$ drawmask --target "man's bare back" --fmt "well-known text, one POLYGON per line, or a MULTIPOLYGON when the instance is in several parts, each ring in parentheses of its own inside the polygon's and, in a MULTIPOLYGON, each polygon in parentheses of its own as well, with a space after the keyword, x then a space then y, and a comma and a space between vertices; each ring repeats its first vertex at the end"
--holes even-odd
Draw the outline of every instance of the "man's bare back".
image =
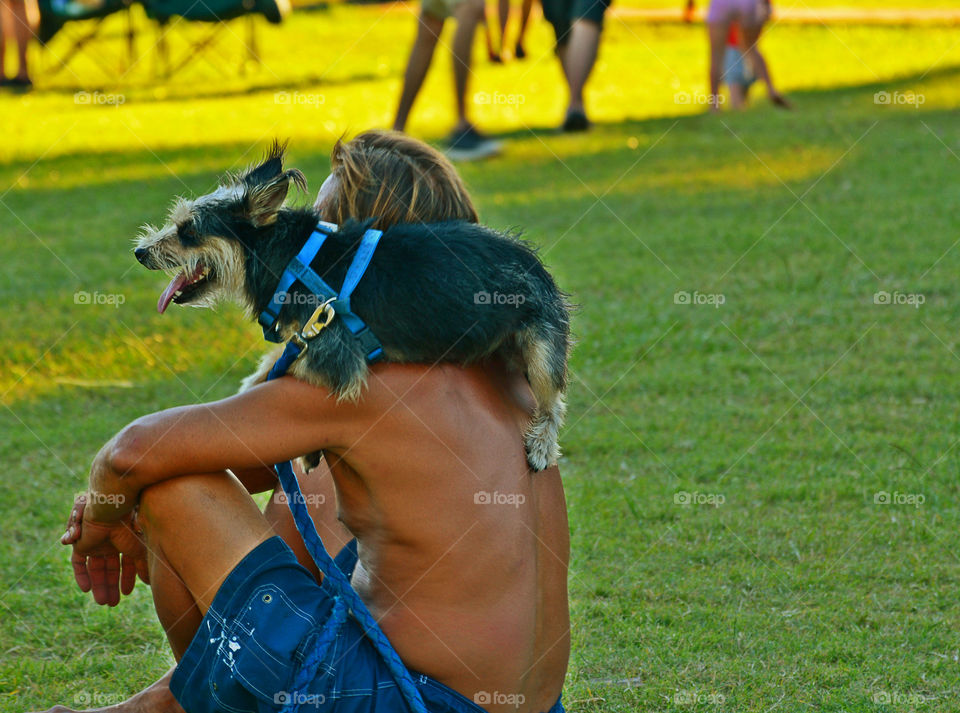
POLYGON ((358 538, 360 560, 353 582, 408 667, 431 676, 494 711, 546 711, 554 704, 561 690, 569 653, 569 626, 566 582, 569 544, 565 500, 557 468, 531 474, 526 463, 522 436, 535 402, 524 379, 494 364, 469 368, 389 365, 378 369, 365 400, 374 411, 382 400, 383 414, 351 448, 326 450, 325 456, 335 480, 342 523, 358 538))

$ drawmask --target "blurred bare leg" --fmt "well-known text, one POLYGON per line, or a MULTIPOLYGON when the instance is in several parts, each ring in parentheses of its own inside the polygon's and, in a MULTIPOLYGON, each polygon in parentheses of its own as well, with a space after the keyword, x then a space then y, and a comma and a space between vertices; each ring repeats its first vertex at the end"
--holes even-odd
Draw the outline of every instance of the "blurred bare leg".
POLYGON ((435 48, 444 24, 444 20, 427 13, 421 13, 418 22, 418 31, 410 55, 405 73, 403 86, 393 128, 398 131, 403 131, 415 100, 420 90, 432 60, 435 48))
POLYGON ((766 85, 771 101, 784 108, 789 108, 790 104, 775 88, 768 66, 758 46, 762 25, 746 25, 742 27, 745 58, 750 61, 756 77, 766 85))
POLYGON ((471 52, 476 28, 478 23, 484 18, 484 7, 483 0, 465 0, 458 5, 454 14, 457 25, 452 47, 456 106, 458 120, 453 132, 461 131, 469 126, 466 109, 466 96, 471 64, 471 52))
POLYGON ((568 82, 569 94, 568 112, 574 111, 584 113, 583 91, 594 65, 597 55, 600 36, 600 26, 595 22, 581 18, 574 21, 570 33, 569 40, 561 50, 560 55, 561 62, 568 82))
POLYGON ((521 8, 521 14, 517 40, 516 43, 515 56, 520 59, 524 58, 526 55, 524 44, 526 34, 533 5, 533 0, 523 0, 521 8))
POLYGON ((510 7, 510 0, 498 0, 499 45, 499 54, 503 57, 506 47, 506 31, 509 19, 510 7))
MULTIPOLYGON (((18 68, 16 78, 24 82, 29 82, 28 53, 29 44, 34 37, 34 32, 39 18, 35 0, 0 0, 0 25, 4 34, 8 33, 12 35, 17 46, 18 68)), ((5 39, 0 42, 0 46, 5 51, 5 39)), ((3 70, 2 63, 0 65, 0 74, 3 70)))
POLYGON ((708 23, 708 31, 710 58, 709 71, 709 98, 711 111, 719 112, 719 89, 721 78, 727 38, 730 24, 729 20, 708 23))

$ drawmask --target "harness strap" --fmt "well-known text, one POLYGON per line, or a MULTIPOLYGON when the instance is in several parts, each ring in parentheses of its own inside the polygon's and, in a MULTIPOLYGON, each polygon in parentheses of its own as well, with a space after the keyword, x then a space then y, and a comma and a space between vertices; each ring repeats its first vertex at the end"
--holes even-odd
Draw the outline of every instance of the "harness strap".
POLYGON ((354 314, 351 308, 350 299, 353 292, 366 270, 382 236, 381 230, 366 230, 363 236, 346 275, 337 301, 334 306, 348 328, 358 341, 368 361, 373 362, 379 360, 383 356, 383 351, 379 341, 367 325, 354 314))
MULTIPOLYGON (((302 278, 303 274, 308 273, 320 281, 327 298, 337 293, 318 277, 309 267, 331 231, 326 223, 321 222, 307 240, 299 252, 291 261, 285 269, 281 276, 270 303, 257 319, 262 326, 264 338, 268 341, 276 343, 282 342, 282 336, 278 334, 275 328, 278 320, 280 312, 287 299, 289 290, 295 281, 302 278)), ((312 290, 316 287, 308 285, 312 290)))
POLYGON ((383 355, 382 345, 374 333, 352 310, 350 302, 351 295, 363 276, 379 243, 383 232, 369 228, 364 234, 349 267, 339 294, 310 267, 329 234, 337 229, 336 225, 321 221, 299 252, 289 263, 282 274, 270 303, 257 319, 263 328, 264 339, 276 343, 282 342, 282 336, 275 330, 280 311, 288 299, 289 291, 295 281, 299 281, 323 301, 330 301, 335 314, 340 317, 358 343, 367 361, 371 363, 378 361, 383 355))
MULTIPOLYGON (((306 502, 290 462, 284 462, 274 466, 296 525, 311 556, 324 576, 323 587, 328 589, 346 608, 349 613, 359 624, 367 637, 374 645, 397 684, 412 713, 428 713, 420 692, 417 688, 409 671, 375 619, 348 579, 327 552, 306 506, 306 502)), ((303 699, 302 691, 315 677, 323 656, 314 652, 308 656, 296 678, 293 694, 293 702, 303 699)), ((337 625, 331 621, 331 628, 337 625)), ((283 713, 293 713, 294 709, 283 713)))

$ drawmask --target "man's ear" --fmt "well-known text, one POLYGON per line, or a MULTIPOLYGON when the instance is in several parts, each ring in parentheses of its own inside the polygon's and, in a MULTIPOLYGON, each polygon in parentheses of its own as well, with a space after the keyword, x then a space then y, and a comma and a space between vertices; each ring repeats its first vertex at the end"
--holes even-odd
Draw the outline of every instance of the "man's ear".
MULTIPOLYGON (((250 220, 258 227, 272 224, 287 195, 291 181, 300 189, 305 191, 307 186, 304 174, 297 169, 290 169, 283 172, 279 172, 272 178, 264 182, 248 186, 244 196, 244 201, 246 212, 250 220)), ((267 165, 266 163, 254 170, 258 170, 267 165)))

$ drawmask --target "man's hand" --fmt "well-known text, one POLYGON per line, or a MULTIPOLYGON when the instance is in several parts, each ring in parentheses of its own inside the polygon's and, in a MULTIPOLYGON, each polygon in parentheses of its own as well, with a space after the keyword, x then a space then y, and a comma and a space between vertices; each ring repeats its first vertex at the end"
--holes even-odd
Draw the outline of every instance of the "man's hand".
POLYGON ((118 605, 121 593, 128 596, 132 591, 138 574, 145 583, 149 583, 145 546, 137 530, 133 513, 114 523, 98 523, 85 516, 86 496, 79 496, 75 502, 61 544, 73 546, 72 563, 75 579, 82 592, 92 591, 94 600, 99 604, 118 605))

